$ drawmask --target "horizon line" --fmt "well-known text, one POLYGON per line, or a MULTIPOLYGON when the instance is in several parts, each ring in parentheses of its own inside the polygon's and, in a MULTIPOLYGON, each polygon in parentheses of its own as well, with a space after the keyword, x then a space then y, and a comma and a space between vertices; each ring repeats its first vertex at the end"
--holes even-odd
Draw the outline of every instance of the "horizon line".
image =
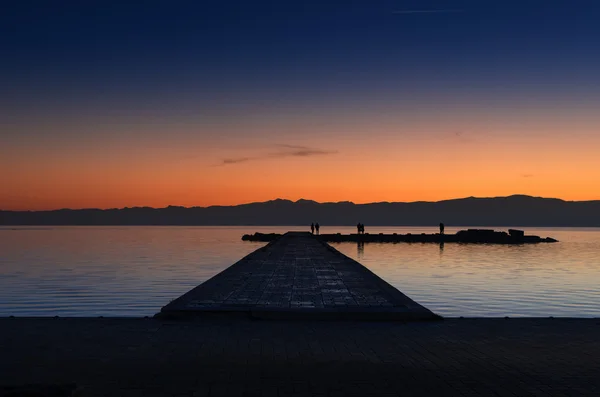
POLYGON ((0 209, 0 212, 41 212, 64 211, 99 210, 103 211, 112 210, 138 209, 142 208, 149 209, 157 209, 180 208, 188 209, 199 208, 226 207, 234 207, 255 204, 262 204, 277 201, 285 201, 293 203, 306 202, 312 202, 318 204, 341 204, 343 203, 355 205, 388 204, 402 204, 425 203, 437 203, 451 201, 470 199, 498 199, 514 197, 524 197, 551 200, 557 200, 567 202, 581 202, 600 201, 600 199, 578 200, 569 200, 553 197, 534 196, 525 194, 512 194, 504 196, 470 196, 445 199, 434 201, 425 200, 405 201, 377 201, 361 203, 357 203, 348 200, 338 201, 325 201, 321 202, 314 200, 302 198, 295 200, 284 198, 278 198, 262 201, 255 201, 229 205, 216 204, 207 206, 192 206, 168 205, 164 207, 140 206, 108 207, 103 208, 95 207, 70 208, 66 207, 50 209, 44 209, 34 210, 30 209, 18 210, 12 210, 0 209))

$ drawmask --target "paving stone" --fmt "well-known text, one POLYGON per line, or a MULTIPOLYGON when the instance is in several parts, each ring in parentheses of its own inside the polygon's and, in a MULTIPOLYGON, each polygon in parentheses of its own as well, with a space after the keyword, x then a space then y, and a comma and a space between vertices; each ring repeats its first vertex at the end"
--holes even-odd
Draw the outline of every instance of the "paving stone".
POLYGON ((297 233, 291 232, 249 255, 161 309, 161 314, 193 315, 206 312, 222 312, 245 311, 250 312, 255 316, 260 316, 261 311, 266 310, 270 313, 283 313, 292 315, 300 309, 303 317, 312 313, 335 312, 342 313, 346 318, 359 319, 370 313, 375 313, 382 318, 389 314, 389 319, 438 319, 435 315, 375 275, 359 263, 347 257, 308 233, 297 233))

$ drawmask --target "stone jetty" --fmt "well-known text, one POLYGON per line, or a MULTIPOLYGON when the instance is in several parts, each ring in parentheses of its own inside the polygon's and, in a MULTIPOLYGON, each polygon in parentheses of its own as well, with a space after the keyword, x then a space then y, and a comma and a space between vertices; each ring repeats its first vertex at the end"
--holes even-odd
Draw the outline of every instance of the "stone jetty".
MULTIPOLYGON (((428 234, 424 233, 418 234, 399 234, 395 233, 391 234, 386 234, 382 233, 376 234, 343 234, 339 233, 333 234, 321 234, 314 237, 324 242, 353 242, 376 243, 398 243, 402 242, 415 243, 457 243, 502 244, 522 244, 553 243, 558 241, 550 237, 541 237, 533 235, 525 235, 523 230, 510 229, 506 232, 487 229, 469 229, 462 230, 454 234, 428 234)), ((281 234, 273 233, 255 233, 242 235, 242 240, 246 241, 265 242, 271 242, 281 237, 281 234)))
POLYGON ((318 238, 306 232, 289 232, 278 237, 265 246, 255 251, 223 271, 162 308, 157 316, 161 318, 183 317, 187 318, 209 313, 230 314, 236 313, 258 318, 381 320, 433 320, 441 318, 412 300, 359 263, 342 254, 318 238))

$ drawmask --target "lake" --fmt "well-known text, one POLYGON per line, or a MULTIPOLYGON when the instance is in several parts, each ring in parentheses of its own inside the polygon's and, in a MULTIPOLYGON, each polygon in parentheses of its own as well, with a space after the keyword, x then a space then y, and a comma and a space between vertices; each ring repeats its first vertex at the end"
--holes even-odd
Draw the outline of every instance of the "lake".
MULTIPOLYGON (((265 243, 241 242, 242 234, 258 231, 265 233, 309 229, 305 227, 240 227, 146 227, 4 227, 0 228, 0 316, 151 316, 167 303, 224 269, 265 243)), ((354 243, 331 244, 338 250, 361 263, 408 296, 442 316, 465 317, 529 316, 600 317, 600 228, 525 228, 526 233, 557 238, 559 243, 521 246, 446 244, 442 247, 436 244, 408 243, 358 245, 354 243)), ((367 227, 367 233, 437 233, 437 227, 367 227)), ((356 233, 355 227, 331 227, 321 228, 322 233, 356 233)), ((446 227, 447 234, 467 228, 446 227)))

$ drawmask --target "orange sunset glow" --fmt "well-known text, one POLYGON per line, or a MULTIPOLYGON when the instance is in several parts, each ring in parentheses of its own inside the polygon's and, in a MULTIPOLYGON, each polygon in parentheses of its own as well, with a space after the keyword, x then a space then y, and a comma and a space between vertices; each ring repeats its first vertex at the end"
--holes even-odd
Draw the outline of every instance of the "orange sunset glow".
MULTIPOLYGON (((469 5, 468 12, 398 13, 365 5, 357 8, 320 10, 315 14, 263 13, 226 29, 219 8, 214 21, 193 13, 193 23, 181 30, 148 29, 138 36, 137 17, 117 30, 107 30, 110 23, 75 26, 70 18, 61 22, 65 30, 84 31, 67 36, 52 28, 9 42, 1 75, 6 77, 0 100, 0 209, 12 210, 230 205, 283 198, 294 200, 373 202, 433 201, 471 196, 484 197, 519 194, 575 200, 600 200, 600 99, 597 72, 600 62, 593 33, 595 24, 585 25, 569 19, 579 29, 568 29, 567 21, 533 29, 528 17, 498 8, 493 12, 476 4, 469 5)), ((563 21, 568 13, 536 8, 535 12, 563 21)))
MULTIPOLYGON (((288 136, 257 139, 247 137, 232 143, 216 138, 208 142, 190 136, 181 142, 141 141, 145 138, 131 132, 125 147, 118 141, 102 143, 72 142, 69 146, 49 141, 45 146, 4 151, 0 160, 2 170, 0 204, 1 209, 110 208, 140 206, 164 207, 169 205, 190 206, 230 205, 281 198, 293 199, 306 198, 322 202, 351 201, 358 203, 385 201, 433 201, 470 196, 503 196, 517 193, 574 200, 600 199, 600 186, 592 181, 600 181, 600 136, 592 133, 600 128, 600 120, 589 119, 579 124, 545 122, 508 125, 473 125, 449 121, 437 123, 424 119, 406 123, 401 118, 380 124, 370 120, 355 126, 327 126, 303 130, 294 125, 288 136)), ((120 127, 125 138, 129 131, 120 127)))

